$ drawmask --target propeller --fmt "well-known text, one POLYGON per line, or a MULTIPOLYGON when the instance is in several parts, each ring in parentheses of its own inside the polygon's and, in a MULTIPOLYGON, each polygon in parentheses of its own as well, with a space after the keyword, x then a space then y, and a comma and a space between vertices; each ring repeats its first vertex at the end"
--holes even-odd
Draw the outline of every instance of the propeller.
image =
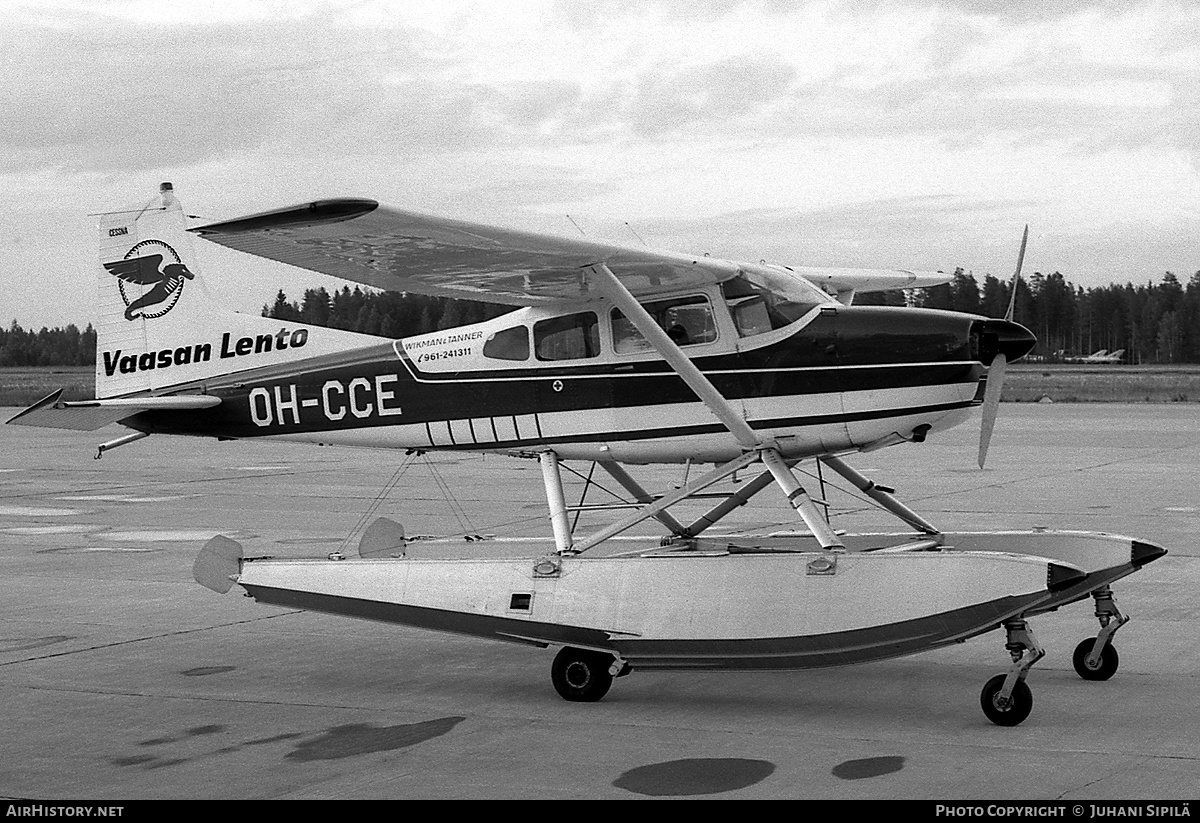
MULTIPOLYGON (((1000 346, 989 365, 983 405, 978 458, 978 466, 983 470, 995 424, 1001 395, 1007 362, 1007 356, 1000 346)), ((1017 290, 1028 238, 1028 224, 1024 229, 1015 272, 1010 291, 1010 299, 1004 319, 1008 323, 1013 323, 1017 290)))

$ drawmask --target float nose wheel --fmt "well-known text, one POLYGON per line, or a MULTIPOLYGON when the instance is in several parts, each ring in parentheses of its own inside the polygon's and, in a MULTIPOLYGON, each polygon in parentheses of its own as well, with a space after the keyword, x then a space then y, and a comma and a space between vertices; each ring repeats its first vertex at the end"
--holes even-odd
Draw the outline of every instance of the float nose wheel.
POLYGON ((1077 674, 1085 680, 1094 681, 1103 681, 1113 677, 1119 666, 1119 656, 1116 648, 1110 644, 1103 646, 1098 656, 1094 654, 1094 650, 1100 638, 1089 638, 1080 642, 1073 653, 1073 664, 1077 674))
POLYGON ((563 699, 574 702, 594 702, 603 698, 611 686, 614 676, 611 670, 615 661, 614 656, 600 652, 569 647, 564 647, 556 656, 551 669, 551 680, 556 690, 563 699))
POLYGON ((1046 654, 1038 643, 1024 620, 1017 618, 1003 623, 1007 633, 1006 647, 1013 661, 1008 673, 996 676, 987 681, 981 693, 981 707, 984 713, 993 723, 1003 726, 1017 726, 1029 716, 1033 705, 1032 693, 1025 680, 1030 668, 1046 654))
POLYGON ((1074 668, 1081 678, 1091 681, 1103 681, 1113 677, 1119 666, 1119 656, 1116 649, 1111 643, 1112 638, 1116 631, 1128 622, 1129 618, 1121 613, 1117 607, 1110 587, 1106 586, 1092 593, 1095 603, 1095 613, 1101 627, 1099 634, 1094 638, 1085 639, 1076 648, 1073 655, 1074 668))
POLYGON ((1001 695, 1007 675, 996 675, 987 682, 981 693, 981 706, 984 713, 993 723, 1003 726, 1016 726, 1025 720, 1032 711, 1033 701, 1031 690, 1024 681, 1017 681, 1010 696, 1006 698, 1001 695))

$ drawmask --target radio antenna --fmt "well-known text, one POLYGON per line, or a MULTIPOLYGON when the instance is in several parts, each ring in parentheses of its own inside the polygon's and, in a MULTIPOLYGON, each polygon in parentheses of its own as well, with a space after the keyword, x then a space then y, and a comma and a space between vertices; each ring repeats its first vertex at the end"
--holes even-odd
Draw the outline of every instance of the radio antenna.
POLYGON ((643 246, 649 248, 645 241, 633 228, 627 220, 624 224, 635 237, 641 242, 643 246))

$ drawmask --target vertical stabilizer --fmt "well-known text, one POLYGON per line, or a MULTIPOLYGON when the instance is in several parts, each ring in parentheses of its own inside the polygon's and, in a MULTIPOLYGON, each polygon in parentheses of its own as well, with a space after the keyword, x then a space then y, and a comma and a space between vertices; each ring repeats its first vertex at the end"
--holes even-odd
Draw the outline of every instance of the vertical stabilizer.
MULTIPOLYGON (((99 399, 158 389, 228 373, 381 343, 381 338, 238 313, 220 306, 209 291, 193 253, 193 237, 187 230, 186 219, 170 183, 163 183, 157 196, 143 207, 100 215, 99 242, 96 392, 99 399)), ((307 285, 297 282, 300 292, 307 285)))

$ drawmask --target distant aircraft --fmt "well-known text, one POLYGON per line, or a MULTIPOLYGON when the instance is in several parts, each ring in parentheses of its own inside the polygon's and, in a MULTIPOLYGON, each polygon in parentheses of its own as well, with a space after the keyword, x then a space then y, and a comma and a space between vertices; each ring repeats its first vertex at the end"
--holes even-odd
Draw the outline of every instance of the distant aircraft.
POLYGON ((1093 364, 1120 363, 1124 354, 1125 350, 1121 349, 1111 353, 1104 349, 1102 349, 1086 356, 1070 356, 1066 355, 1062 356, 1063 362, 1072 363, 1093 364))
POLYGON ((292 560, 248 557, 238 543, 218 535, 199 553, 193 574, 200 583, 223 593, 236 583, 260 602, 560 649, 551 668, 552 684, 565 700, 598 701, 616 678, 640 669, 759 670, 819 667, 883 659, 941 647, 1003 626, 1011 666, 985 684, 982 711, 998 725, 1018 725, 1033 708, 1026 674, 1044 654, 1026 619, 1091 596, 1101 630, 1076 648, 1074 665, 1084 679, 1107 680, 1119 665, 1111 637, 1124 622, 1109 585, 1166 552, 1152 543, 1114 535, 1077 532, 944 532, 845 462, 848 455, 935 436, 983 406, 979 461, 983 466, 1007 362, 1026 355, 1036 339, 1009 314, 1002 320, 945 311, 853 306, 855 291, 919 287, 947 280, 941 273, 788 267, 628 248, 516 231, 394 210, 364 199, 325 200, 189 228, 169 183, 146 207, 103 215, 100 226, 97 400, 65 403, 57 391, 8 422, 89 431, 117 421, 134 433, 101 445, 98 454, 152 434, 271 439, 398 449, 488 452, 539 461, 554 549, 527 559, 440 560, 408 558, 402 526, 380 517, 363 535, 358 559, 292 560), (393 340, 225 311, 189 251, 193 235, 233 249, 375 287, 506 303, 521 307, 486 322, 393 340), (792 469, 805 460, 836 473, 912 530, 896 534, 847 534, 833 528, 792 469), (593 461, 628 492, 634 511, 592 534, 575 535, 559 469, 563 460, 593 461), (707 529, 770 485, 777 487, 806 532, 796 536, 706 536, 707 529), (626 468, 650 463, 716 464, 681 487, 650 492, 626 468), (671 511, 681 501, 712 498, 720 481, 754 465, 758 471, 689 522, 671 511), (652 518, 668 535, 632 551, 611 539, 652 518))
POLYGON ((1107 353, 1103 350, 1083 358, 1081 362, 1086 363, 1120 363, 1125 351, 1123 348, 1110 353, 1107 353))

